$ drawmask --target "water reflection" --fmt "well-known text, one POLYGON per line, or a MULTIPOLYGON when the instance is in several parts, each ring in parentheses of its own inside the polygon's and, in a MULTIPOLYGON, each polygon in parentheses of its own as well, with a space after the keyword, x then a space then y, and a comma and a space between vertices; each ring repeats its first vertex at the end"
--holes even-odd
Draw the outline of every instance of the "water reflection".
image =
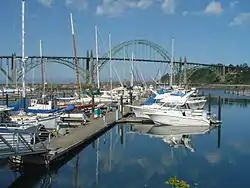
MULTIPOLYGON (((187 149, 192 152, 196 151, 191 141, 192 135, 199 135, 208 134, 217 127, 192 126, 179 127, 177 126, 166 126, 142 125, 138 124, 137 126, 136 124, 131 126, 131 133, 138 133, 161 139, 161 140, 169 145, 169 146, 174 148, 183 147, 187 149)), ((218 138, 218 147, 220 147, 220 134, 221 134, 220 130, 220 126, 219 125, 218 138)))
MULTIPOLYGON (((1 187, 35 187, 87 187, 91 188, 102 187, 118 187, 123 188, 132 187, 152 187, 163 188, 167 186, 164 183, 169 177, 176 176, 181 179, 187 180, 190 184, 198 183, 198 187, 206 188, 217 187, 236 187, 243 185, 242 187, 249 187, 247 176, 250 164, 249 160, 250 152, 248 148, 250 127, 247 122, 249 121, 249 110, 235 105, 230 108, 226 104, 222 108, 222 116, 223 126, 208 131, 200 128, 187 128, 181 129, 177 127, 165 127, 164 130, 155 129, 147 125, 118 125, 82 150, 82 148, 63 163, 53 166, 48 169, 41 170, 36 167, 30 170, 25 166, 26 170, 19 169, 22 173, 18 172, 18 177, 11 176, 5 166, 1 167, 0 176, 0 181, 1 187), (190 152, 192 149, 186 147, 186 145, 190 146, 196 152, 190 152), (241 184, 237 184, 236 178, 240 180, 241 184)), ((212 106, 212 111, 217 111, 217 106, 212 106)))

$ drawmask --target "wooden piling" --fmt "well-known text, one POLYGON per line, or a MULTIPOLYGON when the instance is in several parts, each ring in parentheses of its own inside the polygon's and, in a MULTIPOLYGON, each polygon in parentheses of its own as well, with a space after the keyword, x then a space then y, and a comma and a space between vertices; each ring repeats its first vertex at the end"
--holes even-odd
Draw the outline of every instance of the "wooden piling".
POLYGON ((122 117, 123 115, 123 96, 121 94, 120 99, 120 111, 122 117))
POLYGON ((221 142, 221 125, 219 125, 218 130, 218 134, 217 147, 220 148, 221 142))
POLYGON ((208 99, 208 111, 210 115, 211 113, 211 94, 209 92, 208 99))
POLYGON ((8 93, 7 92, 5 96, 6 98, 6 105, 8 108, 9 100, 8 93))
POLYGON ((94 111, 95 105, 94 98, 94 94, 92 94, 92 101, 91 99, 92 105, 91 107, 92 111, 92 118, 94 118, 94 111))
MULTIPOLYGON (((133 104, 133 99, 132 90, 131 88, 129 94, 130 102, 129 100, 131 106, 132 104, 133 104)), ((132 108, 132 107, 130 107, 130 111, 134 110, 132 108)))
POLYGON ((221 97, 219 95, 218 100, 218 120, 221 120, 221 97))

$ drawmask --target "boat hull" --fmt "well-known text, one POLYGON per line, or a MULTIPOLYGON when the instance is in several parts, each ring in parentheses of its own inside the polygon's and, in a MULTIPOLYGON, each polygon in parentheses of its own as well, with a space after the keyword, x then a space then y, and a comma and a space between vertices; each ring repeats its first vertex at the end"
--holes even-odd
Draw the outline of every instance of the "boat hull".
POLYGON ((211 121, 202 116, 192 117, 194 116, 180 116, 169 113, 170 114, 166 113, 162 114, 152 113, 153 114, 148 114, 150 118, 155 124, 160 125, 180 126, 209 126, 211 121))
POLYGON ((52 115, 54 116, 45 117, 29 116, 20 116, 16 122, 22 124, 22 123, 27 124, 32 124, 36 125, 40 124, 45 125, 43 126, 47 129, 56 129, 57 125, 57 121, 60 119, 60 115, 52 115), (23 121, 22 119, 23 117, 23 121))

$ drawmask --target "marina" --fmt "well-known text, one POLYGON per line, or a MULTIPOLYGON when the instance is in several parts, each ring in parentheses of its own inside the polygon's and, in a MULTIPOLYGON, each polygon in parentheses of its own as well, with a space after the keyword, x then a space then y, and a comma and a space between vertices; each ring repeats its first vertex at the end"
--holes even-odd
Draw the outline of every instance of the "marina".
MULTIPOLYGON (((113 12, 120 16, 130 8, 144 10, 151 6, 154 1, 104 1, 96 7, 96 16, 103 15, 104 22, 95 20, 95 25, 84 27, 80 23, 88 23, 93 18, 84 16, 82 11, 86 11, 89 5, 86 1, 76 4, 72 1, 66 1, 62 12, 58 14, 53 7, 58 5, 51 1, 31 1, 22 0, 18 3, 6 4, 0 6, 12 11, 9 23, 14 24, 16 33, 9 29, 9 34, 13 39, 1 49, 1 53, 11 51, 11 55, 0 55, 0 82, 0 187, 87 187, 91 188, 104 187, 156 187, 183 188, 250 187, 247 177, 249 153, 246 148, 249 140, 249 126, 247 126, 250 100, 248 88, 250 81, 249 73, 250 68, 246 62, 235 65, 227 63, 203 63, 204 49, 195 50, 192 39, 192 49, 185 46, 185 39, 169 28, 168 34, 180 36, 168 38, 169 46, 161 45, 145 39, 119 41, 122 35, 125 39, 133 29, 139 26, 138 22, 120 36, 115 34, 115 30, 107 31, 107 25, 120 25, 110 16, 111 22, 106 22, 105 14, 113 12), (20 54, 15 52, 18 40, 21 44, 20 54), (46 18, 46 24, 37 25, 40 18, 46 18), (85 31, 95 40, 80 36, 85 31), (36 5, 44 5, 40 13, 36 5), (20 32, 21 39, 16 39, 15 35, 20 32), (191 61, 196 54, 198 62, 191 61), (190 60, 183 52, 190 53, 190 60), (56 30, 56 35, 47 37, 56 30), (70 7, 70 12, 64 12, 70 7), (37 49, 33 46, 37 43, 37 49), (94 46, 90 43, 94 41, 94 46)), ((202 13, 218 14, 224 9, 219 2, 210 2, 202 13), (217 13, 212 10, 215 6, 217 13)), ((175 14, 176 8, 170 1, 159 2, 166 13, 175 14)), ((223 62, 223 53, 212 61, 223 62)), ((229 26, 239 25, 237 16, 229 26)), ((199 12, 185 11, 185 18, 189 14, 195 15, 199 12)), ((233 9, 236 3, 231 2, 229 7, 233 9)), ((6 41, 0 34, 0 40, 6 41)), ((147 14, 142 18, 147 20, 147 14)), ((155 33, 155 38, 160 37, 155 33)))

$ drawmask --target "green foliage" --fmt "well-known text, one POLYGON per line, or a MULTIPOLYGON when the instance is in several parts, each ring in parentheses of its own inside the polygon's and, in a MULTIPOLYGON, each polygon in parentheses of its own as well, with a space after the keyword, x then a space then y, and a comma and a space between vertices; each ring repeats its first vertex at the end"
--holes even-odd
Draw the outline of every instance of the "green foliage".
MULTIPOLYGON (((225 67, 225 80, 223 77, 223 65, 221 64, 217 64, 220 66, 216 67, 209 67, 195 68, 191 68, 186 70, 187 80, 188 83, 212 84, 224 83, 227 84, 250 84, 250 68, 245 62, 244 64, 240 64, 235 66, 230 64, 229 66, 225 67)), ((175 80, 178 80, 183 81, 183 70, 182 72, 176 73, 175 76, 175 80)), ((168 73, 161 78, 162 81, 166 81, 170 79, 168 73)))
MULTIPOLYGON (((220 81, 220 78, 219 77, 213 69, 209 68, 201 68, 197 70, 191 74, 189 78, 189 82, 194 83, 216 83, 220 81)), ((191 69, 190 73, 192 71, 191 69)))
POLYGON ((169 178, 169 180, 165 182, 166 184, 170 185, 174 188, 190 188, 191 186, 184 181, 180 180, 179 180, 175 177, 171 177, 173 178, 169 178))

